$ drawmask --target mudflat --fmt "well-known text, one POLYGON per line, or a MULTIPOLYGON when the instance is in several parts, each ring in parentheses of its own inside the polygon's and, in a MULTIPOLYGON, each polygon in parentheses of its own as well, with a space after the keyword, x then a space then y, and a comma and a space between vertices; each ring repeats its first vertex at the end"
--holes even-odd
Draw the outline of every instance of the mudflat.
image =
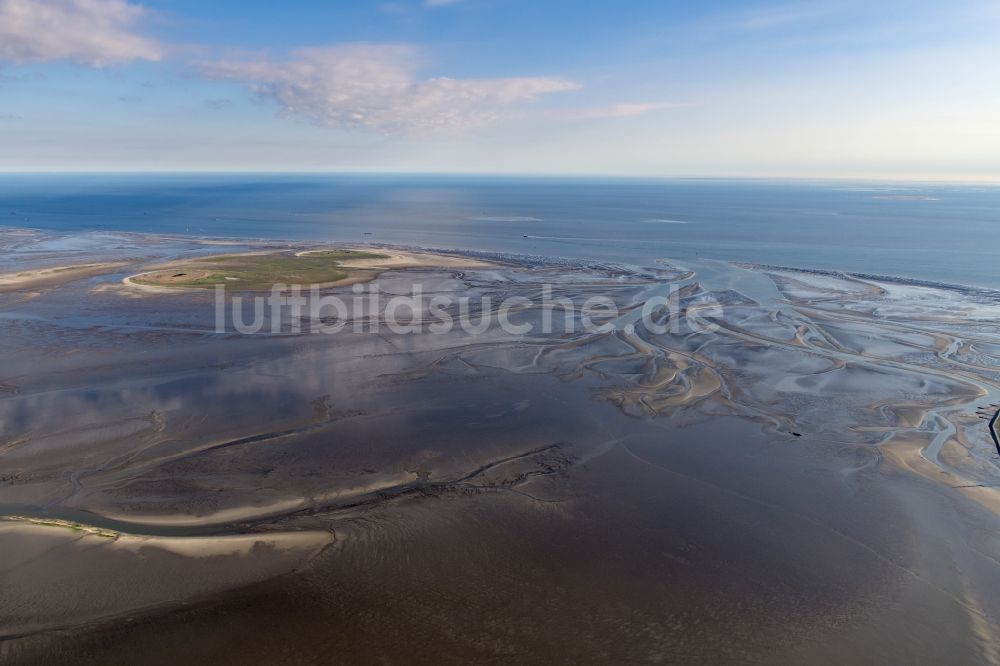
MULTIPOLYGON (((36 663, 318 661, 329 663, 634 663, 638 662, 993 663, 1000 657, 997 553, 1000 524, 995 447, 977 409, 996 400, 1000 376, 1000 307, 990 294, 852 276, 713 262, 659 263, 652 269, 454 256, 451 264, 400 248, 350 248, 386 256, 336 260, 346 269, 378 270, 368 287, 393 296, 415 291, 482 303, 477 318, 518 296, 508 315, 514 324, 538 324, 552 311, 547 295, 577 304, 599 294, 616 306, 616 315, 577 311, 572 326, 520 334, 500 325, 443 331, 424 323, 399 333, 374 310, 350 311, 335 336, 282 321, 253 335, 218 329, 212 290, 169 290, 130 299, 120 281, 171 260, 190 264, 218 249, 192 239, 144 237, 85 259, 110 268, 78 279, 0 294, 0 590, 0 660, 36 663), (639 321, 643 305, 668 294, 676 300, 639 321), (596 332, 577 325, 584 314, 607 325, 596 332)), ((281 247, 282 256, 306 258, 329 247, 281 247)), ((242 243, 232 253, 272 252, 265 244, 242 243)), ((354 298, 343 284, 323 293, 354 298)))

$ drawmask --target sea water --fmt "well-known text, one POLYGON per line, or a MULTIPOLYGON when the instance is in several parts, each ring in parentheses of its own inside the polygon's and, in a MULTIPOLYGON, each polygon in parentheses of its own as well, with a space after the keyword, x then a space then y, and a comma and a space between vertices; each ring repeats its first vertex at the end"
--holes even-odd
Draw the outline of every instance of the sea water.
POLYGON ((658 260, 715 259, 892 276, 1000 289, 1000 187, 980 185, 732 180, 549 178, 467 176, 190 174, 9 174, 0 176, 0 225, 68 232, 102 230, 226 237, 367 242, 558 257, 649 266, 658 260))

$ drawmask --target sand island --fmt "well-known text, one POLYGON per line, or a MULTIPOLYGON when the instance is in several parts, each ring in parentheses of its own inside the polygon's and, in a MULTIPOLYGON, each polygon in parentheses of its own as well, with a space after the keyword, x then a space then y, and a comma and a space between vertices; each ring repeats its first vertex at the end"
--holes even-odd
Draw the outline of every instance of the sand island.
POLYGON ((487 263, 472 259, 425 252, 395 250, 379 251, 343 248, 252 252, 239 254, 210 256, 172 262, 162 267, 125 278, 125 284, 132 286, 177 289, 212 289, 220 285, 239 291, 269 291, 275 284, 298 285, 314 285, 322 287, 342 286, 371 280, 384 270, 408 268, 482 267, 487 263))

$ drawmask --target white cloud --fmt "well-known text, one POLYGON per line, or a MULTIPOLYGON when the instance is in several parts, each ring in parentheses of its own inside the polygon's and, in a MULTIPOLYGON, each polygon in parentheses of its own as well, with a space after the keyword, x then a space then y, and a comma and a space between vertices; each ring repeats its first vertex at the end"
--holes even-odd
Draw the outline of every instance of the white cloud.
POLYGON ((337 47, 305 49, 296 52, 292 60, 277 62, 265 59, 235 61, 207 64, 204 68, 210 77, 245 82, 256 94, 275 100, 286 113, 301 116, 323 126, 366 129, 386 134, 421 133, 468 128, 494 123, 508 116, 510 107, 537 99, 541 94, 579 89, 579 84, 560 78, 530 77, 483 79, 456 79, 444 77, 419 80, 414 75, 417 52, 408 46, 376 45, 346 45, 337 47))
POLYGON ((672 103, 623 103, 608 106, 573 110, 567 114, 569 118, 583 120, 592 119, 617 118, 638 116, 655 111, 677 108, 684 105, 672 103))
POLYGON ((747 30, 767 30, 781 28, 797 24, 813 22, 824 19, 829 19, 837 10, 842 8, 840 4, 826 4, 818 2, 811 2, 803 4, 796 3, 758 8, 744 12, 737 16, 737 27, 747 30))
POLYGON ((141 6, 130 4, 124 0, 0 0, 0 59, 20 63, 68 60, 94 67, 101 67, 140 59, 157 60, 161 58, 161 48, 155 41, 134 32, 134 28, 147 11, 141 6))

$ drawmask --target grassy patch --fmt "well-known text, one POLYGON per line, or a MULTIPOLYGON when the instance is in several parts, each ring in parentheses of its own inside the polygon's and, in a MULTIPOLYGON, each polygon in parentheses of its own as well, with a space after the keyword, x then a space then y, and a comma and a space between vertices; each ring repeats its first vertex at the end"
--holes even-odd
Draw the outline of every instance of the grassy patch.
POLYGON ((376 253, 348 250, 329 250, 298 256, 288 253, 245 255, 226 255, 196 259, 187 264, 179 264, 173 268, 148 273, 134 279, 135 283, 154 286, 186 288, 212 288, 220 284, 237 290, 256 291, 269 291, 274 284, 303 285, 332 283, 350 278, 370 276, 371 270, 348 268, 340 264, 345 261, 387 258, 376 253))

